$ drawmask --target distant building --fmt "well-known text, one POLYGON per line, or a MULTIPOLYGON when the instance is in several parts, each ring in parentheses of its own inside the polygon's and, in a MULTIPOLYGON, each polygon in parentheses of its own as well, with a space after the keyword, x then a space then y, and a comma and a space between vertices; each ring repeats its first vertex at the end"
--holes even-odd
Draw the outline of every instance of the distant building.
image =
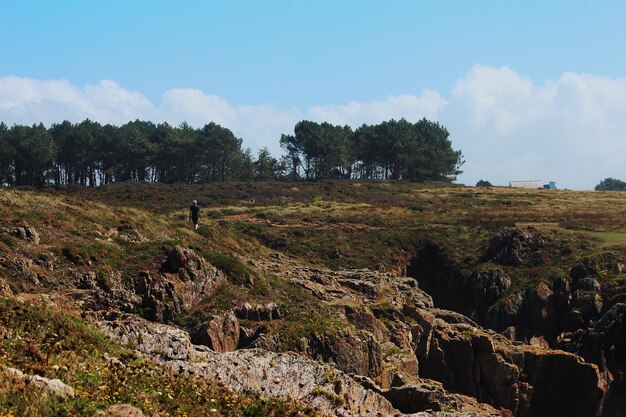
POLYGON ((550 181, 548 184, 544 184, 543 187, 544 189, 553 190, 557 190, 556 183, 554 181, 550 181))
POLYGON ((544 188, 543 186, 543 182, 540 180, 528 180, 526 181, 510 181, 509 186, 509 187, 516 188, 536 189, 540 189, 544 188))

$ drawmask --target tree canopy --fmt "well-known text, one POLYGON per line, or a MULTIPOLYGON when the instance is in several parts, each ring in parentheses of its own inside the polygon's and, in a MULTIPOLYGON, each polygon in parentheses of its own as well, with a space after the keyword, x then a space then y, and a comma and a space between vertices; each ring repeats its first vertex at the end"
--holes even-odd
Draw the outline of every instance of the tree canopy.
POLYGON ((79 123, 64 121, 47 128, 41 124, 29 126, 0 124, 0 185, 19 186, 71 185, 96 186, 122 181, 140 181, 189 184, 233 180, 261 180, 382 179, 422 181, 451 181, 455 179, 463 162, 461 152, 452 149, 448 131, 438 123, 423 119, 413 124, 405 120, 391 120, 375 125, 363 125, 355 130, 348 126, 341 126, 304 120, 295 125, 293 134, 282 134, 279 144, 287 153, 279 159, 273 157, 267 148, 262 148, 255 157, 249 149, 242 149, 242 139, 235 136, 230 130, 212 122, 196 129, 184 122, 176 128, 168 124, 136 120, 120 126, 104 125, 87 119, 79 123))
POLYGON ((609 177, 601 181, 595 188, 596 191, 626 191, 626 182, 621 180, 609 177))
POLYGON ((328 123, 318 123, 304 120, 296 124, 293 135, 282 135, 280 142, 282 148, 287 152, 290 174, 294 178, 302 178, 306 180, 334 178, 401 179, 415 181, 453 181, 461 172, 459 168, 463 163, 461 152, 453 150, 447 129, 437 123, 422 119, 414 124, 402 119, 383 122, 377 125, 369 125, 365 124, 353 131, 349 126, 335 126, 328 123))

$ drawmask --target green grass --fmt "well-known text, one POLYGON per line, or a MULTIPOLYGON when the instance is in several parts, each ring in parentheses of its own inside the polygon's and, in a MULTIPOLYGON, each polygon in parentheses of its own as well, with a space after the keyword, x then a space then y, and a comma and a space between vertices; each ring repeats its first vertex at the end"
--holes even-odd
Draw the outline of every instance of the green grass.
POLYGON ((626 231, 593 231, 588 233, 590 236, 599 240, 603 246, 626 246, 626 231))

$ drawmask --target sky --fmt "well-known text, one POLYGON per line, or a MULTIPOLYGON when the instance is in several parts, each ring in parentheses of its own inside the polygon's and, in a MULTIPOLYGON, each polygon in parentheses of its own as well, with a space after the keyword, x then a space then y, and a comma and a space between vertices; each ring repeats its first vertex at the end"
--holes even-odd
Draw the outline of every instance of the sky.
POLYGON ((92 120, 120 125, 136 118, 178 124, 185 120, 196 127, 214 121, 230 129, 254 151, 266 146, 278 157, 280 133, 292 133, 294 124, 303 119, 358 126, 403 117, 412 122, 424 117, 440 122, 449 130, 453 148, 462 150, 465 161, 458 182, 472 185, 480 178, 502 186, 513 180, 554 180, 560 188, 589 189, 606 177, 626 178, 626 54, 622 53, 626 35, 626 1, 400 1, 339 0, 259 1, 130 1, 0 0, 0 120, 8 124, 92 120))

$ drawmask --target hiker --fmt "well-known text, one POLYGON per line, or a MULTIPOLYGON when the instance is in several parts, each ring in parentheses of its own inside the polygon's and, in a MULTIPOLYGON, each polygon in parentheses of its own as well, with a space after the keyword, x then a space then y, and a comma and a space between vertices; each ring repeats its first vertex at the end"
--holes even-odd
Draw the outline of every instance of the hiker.
POLYGON ((199 219, 200 211, 200 206, 198 206, 197 201, 198 200, 193 200, 192 205, 190 208, 189 213, 189 221, 191 221, 194 225, 194 230, 196 230, 197 232, 199 219))

